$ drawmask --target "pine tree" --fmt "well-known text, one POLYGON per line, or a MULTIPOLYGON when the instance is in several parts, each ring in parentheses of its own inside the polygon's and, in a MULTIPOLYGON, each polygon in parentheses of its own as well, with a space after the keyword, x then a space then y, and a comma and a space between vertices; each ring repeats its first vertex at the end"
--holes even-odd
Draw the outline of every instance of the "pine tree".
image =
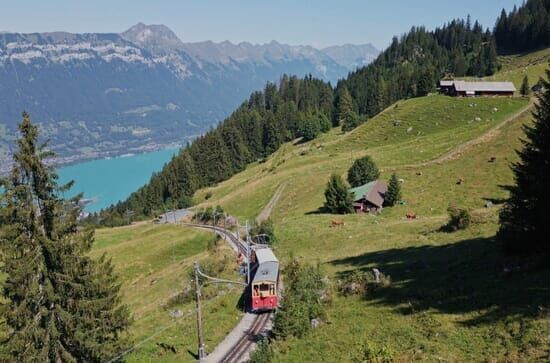
POLYGON ((351 213, 353 210, 352 202, 353 203, 352 197, 344 181, 339 175, 333 174, 330 178, 325 191, 325 195, 326 201, 324 207, 327 211, 331 213, 342 214, 351 213))
MULTIPOLYGON (((548 236, 550 235, 550 225, 548 221, 548 207, 550 203, 550 145, 550 82, 542 80, 545 91, 538 96, 538 103, 533 114, 535 123, 531 126, 523 126, 527 138, 523 142, 523 148, 518 153, 520 160, 512 166, 515 181, 515 185, 508 187, 510 195, 500 214, 500 228, 498 234, 499 239, 502 243, 505 251, 511 253, 543 252, 550 253, 550 245, 548 236)), ((547 70, 547 76, 550 77, 550 70, 547 70)))
POLYGON ((384 202, 387 206, 393 206, 398 202, 401 200, 401 188, 397 175, 393 173, 389 181, 387 191, 385 195, 384 202))
POLYGON ((306 116, 302 116, 301 125, 300 124, 299 134, 304 142, 312 140, 316 138, 320 134, 320 129, 319 120, 315 117, 311 115, 306 116))
POLYGON ((352 187, 357 187, 372 181, 378 179, 380 174, 378 169, 376 165, 370 156, 365 156, 361 158, 356 160, 355 160, 351 167, 348 171, 347 177, 348 181, 352 187))
POLYGON ((82 361, 95 362, 104 361, 127 348, 127 342, 120 337, 130 322, 128 311, 120 302, 118 283, 111 262, 104 256, 97 260, 90 258, 89 253, 93 243, 93 231, 77 229, 77 218, 80 212, 79 196, 65 201, 57 195, 71 186, 58 186, 56 173, 43 160, 52 155, 37 143, 38 128, 32 124, 29 115, 25 113, 19 127, 21 138, 17 140, 18 149, 14 154, 14 165, 10 176, 1 182, 5 190, 0 201, 0 223, 1 271, 6 278, 2 290, 4 301, 1 311, 4 322, 10 330, 2 348, 2 361, 24 361, 59 362, 82 361))
POLYGON ((523 79, 522 84, 520 90, 521 95, 524 96, 528 96, 530 92, 530 90, 528 78, 526 74, 523 79))
POLYGON ((354 129, 359 126, 362 122, 361 123, 361 118, 353 111, 348 114, 345 117, 342 124, 342 131, 347 132, 348 132, 354 129))
POLYGON ((335 120, 334 125, 337 126, 341 125, 353 112, 353 102, 350 94, 347 88, 343 87, 340 91, 337 101, 335 115, 335 120))

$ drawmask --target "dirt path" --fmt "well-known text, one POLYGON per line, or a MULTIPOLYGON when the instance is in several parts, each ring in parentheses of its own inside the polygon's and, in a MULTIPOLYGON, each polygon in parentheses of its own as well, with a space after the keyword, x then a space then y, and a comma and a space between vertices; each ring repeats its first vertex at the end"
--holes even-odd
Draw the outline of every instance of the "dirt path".
POLYGON ((462 144, 442 155, 434 159, 418 163, 394 166, 390 166, 385 170, 410 169, 414 169, 453 160, 460 158, 463 154, 472 148, 483 143, 493 140, 500 132, 503 127, 526 113, 531 111, 534 105, 534 98, 529 103, 529 104, 517 112, 513 114, 481 135, 462 144))
POLYGON ((269 218, 273 209, 279 200, 286 185, 285 183, 281 183, 275 192, 271 199, 261 212, 259 214, 256 219, 256 222, 259 223, 269 218))

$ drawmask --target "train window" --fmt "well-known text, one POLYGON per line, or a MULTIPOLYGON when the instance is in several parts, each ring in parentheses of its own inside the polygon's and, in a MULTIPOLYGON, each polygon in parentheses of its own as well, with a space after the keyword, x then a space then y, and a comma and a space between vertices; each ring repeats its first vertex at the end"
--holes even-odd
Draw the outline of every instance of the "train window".
POLYGON ((269 285, 267 284, 261 284, 260 286, 260 290, 263 292, 268 291, 269 289, 269 285))
POLYGON ((254 285, 253 288, 253 296, 257 297, 258 295, 259 297, 259 292, 258 285, 254 285))
POLYGON ((275 294, 275 286, 276 285, 272 284, 270 286, 270 295, 274 296, 275 294))

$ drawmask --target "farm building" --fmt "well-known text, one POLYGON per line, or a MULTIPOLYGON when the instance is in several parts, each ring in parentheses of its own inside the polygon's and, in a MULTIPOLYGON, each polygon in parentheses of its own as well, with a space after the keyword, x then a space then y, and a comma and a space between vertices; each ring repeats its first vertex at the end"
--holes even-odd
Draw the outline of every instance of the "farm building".
POLYGON ((465 97, 474 96, 513 96, 516 89, 512 82, 501 82, 483 81, 475 82, 456 80, 441 80, 439 83, 440 92, 446 94, 453 96, 461 96, 465 97))
POLYGON ((378 213, 382 211, 384 202, 384 197, 387 191, 387 185, 383 181, 377 180, 349 190, 353 197, 353 206, 356 213, 378 213))

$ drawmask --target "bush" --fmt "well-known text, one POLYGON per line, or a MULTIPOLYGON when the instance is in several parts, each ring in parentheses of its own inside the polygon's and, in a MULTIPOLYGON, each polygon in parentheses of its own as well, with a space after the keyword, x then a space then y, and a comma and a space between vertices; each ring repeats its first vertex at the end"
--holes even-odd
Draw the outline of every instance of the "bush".
POLYGON ((363 347, 361 357, 359 360, 360 362, 369 363, 390 363, 394 362, 393 354, 388 347, 384 346, 379 348, 373 345, 366 342, 363 347))
POLYGON ((271 347, 267 338, 262 338, 257 344, 255 350, 251 353, 249 363, 268 363, 272 362, 273 358, 273 351, 271 347))
POLYGON ((342 131, 344 132, 348 132, 354 129, 362 123, 362 119, 355 113, 353 112, 346 115, 346 116, 343 121, 342 127, 342 131))
POLYGON ((255 238, 254 241, 256 243, 265 243, 270 245, 276 242, 275 229, 272 220, 269 218, 258 224, 254 222, 250 231, 251 236, 254 237, 259 236, 259 237, 255 238), (266 235, 264 236, 260 236, 261 235, 266 235))
POLYGON ((454 206, 448 208, 449 219, 447 223, 444 227, 445 230, 452 232, 468 228, 470 226, 472 219, 470 212, 466 209, 459 208, 454 206))
POLYGON ((285 338, 290 336, 301 337, 308 333, 311 328, 311 320, 315 318, 321 318, 324 314, 322 302, 326 287, 318 267, 306 266, 301 266, 297 260, 293 259, 286 267, 285 293, 282 303, 275 317, 273 332, 276 338, 285 338))
POLYGON ((319 135, 320 131, 320 126, 319 121, 316 117, 312 116, 307 116, 301 121, 300 126, 299 134, 302 138, 302 141, 306 142, 315 139, 319 135))
POLYGON ((370 271, 364 272, 356 270, 345 277, 338 285, 338 289, 341 294, 345 296, 356 295, 363 295, 374 289, 391 285, 391 277, 380 272, 379 279, 377 283, 374 273, 370 271))
POLYGON ((370 156, 366 156, 356 160, 348 171, 348 175, 347 177, 348 181, 352 187, 357 187, 378 179, 380 175, 379 171, 376 165, 370 156))

